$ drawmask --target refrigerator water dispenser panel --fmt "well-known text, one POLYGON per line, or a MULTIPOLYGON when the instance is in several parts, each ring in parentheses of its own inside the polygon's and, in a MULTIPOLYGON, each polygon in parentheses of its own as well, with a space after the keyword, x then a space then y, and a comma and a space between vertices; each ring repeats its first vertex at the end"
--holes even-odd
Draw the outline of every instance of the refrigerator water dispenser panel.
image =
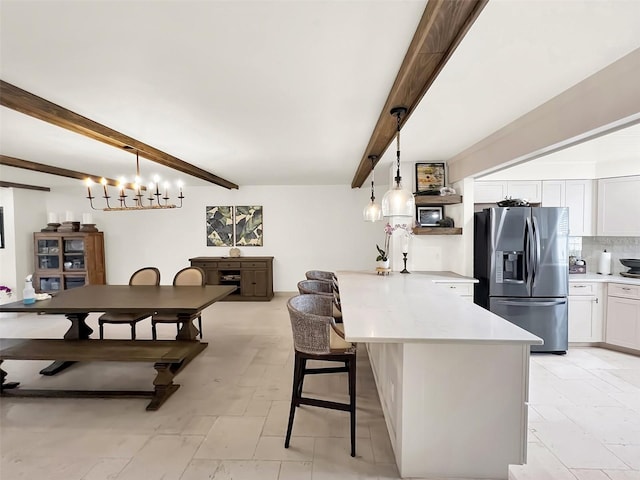
POLYGON ((524 264, 524 258, 525 252, 521 251, 497 251, 496 280, 497 283, 511 282, 518 283, 525 283, 524 264))

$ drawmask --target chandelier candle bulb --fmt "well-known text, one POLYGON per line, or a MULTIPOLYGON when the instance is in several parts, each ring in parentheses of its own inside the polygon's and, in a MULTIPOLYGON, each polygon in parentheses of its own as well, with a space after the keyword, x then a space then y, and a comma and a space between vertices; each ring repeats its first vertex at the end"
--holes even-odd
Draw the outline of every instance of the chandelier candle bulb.
POLYGON ((90 179, 92 178, 87 178, 85 182, 86 182, 87 190, 88 194, 88 198, 92 198, 91 190, 91 186, 93 183, 94 182, 90 179))

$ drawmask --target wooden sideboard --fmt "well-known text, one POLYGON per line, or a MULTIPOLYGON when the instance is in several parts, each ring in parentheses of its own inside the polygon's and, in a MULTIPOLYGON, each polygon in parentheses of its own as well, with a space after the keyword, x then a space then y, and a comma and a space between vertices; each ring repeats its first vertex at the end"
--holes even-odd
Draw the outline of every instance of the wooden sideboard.
POLYGON ((189 259, 192 266, 202 267, 206 274, 206 283, 210 285, 237 285, 237 290, 223 299, 223 301, 269 301, 274 297, 273 286, 273 257, 197 257, 189 259))

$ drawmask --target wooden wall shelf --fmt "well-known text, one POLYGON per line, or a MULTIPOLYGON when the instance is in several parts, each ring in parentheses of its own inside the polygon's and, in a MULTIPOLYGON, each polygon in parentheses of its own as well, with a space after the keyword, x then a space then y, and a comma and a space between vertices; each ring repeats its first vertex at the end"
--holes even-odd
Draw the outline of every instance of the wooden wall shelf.
POLYGON ((439 227, 417 227, 413 229, 414 235, 462 235, 462 228, 454 227, 455 228, 439 227))
POLYGON ((436 195, 418 195, 414 197, 416 206, 436 206, 457 204, 462 203, 462 195, 448 195, 444 196, 436 195))

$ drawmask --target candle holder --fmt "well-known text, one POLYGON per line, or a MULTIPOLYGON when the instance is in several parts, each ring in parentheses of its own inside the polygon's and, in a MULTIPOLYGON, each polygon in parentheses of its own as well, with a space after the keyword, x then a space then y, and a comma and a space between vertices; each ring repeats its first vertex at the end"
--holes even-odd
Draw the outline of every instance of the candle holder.
POLYGON ((58 223, 48 223, 46 228, 41 229, 41 232, 57 232, 57 230, 60 226, 62 224, 58 223))
POLYGON ((70 221, 64 221, 60 227, 58 227, 57 231, 63 233, 67 233, 78 232, 80 227, 80 222, 70 221))
POLYGON ((100 231, 96 228, 95 224, 81 224, 79 231, 82 232, 96 232, 100 231))
POLYGON ((400 271, 401 274, 409 274, 412 273, 408 271, 406 267, 407 261, 407 253, 403 252, 403 258, 404 266, 403 270, 400 271))

